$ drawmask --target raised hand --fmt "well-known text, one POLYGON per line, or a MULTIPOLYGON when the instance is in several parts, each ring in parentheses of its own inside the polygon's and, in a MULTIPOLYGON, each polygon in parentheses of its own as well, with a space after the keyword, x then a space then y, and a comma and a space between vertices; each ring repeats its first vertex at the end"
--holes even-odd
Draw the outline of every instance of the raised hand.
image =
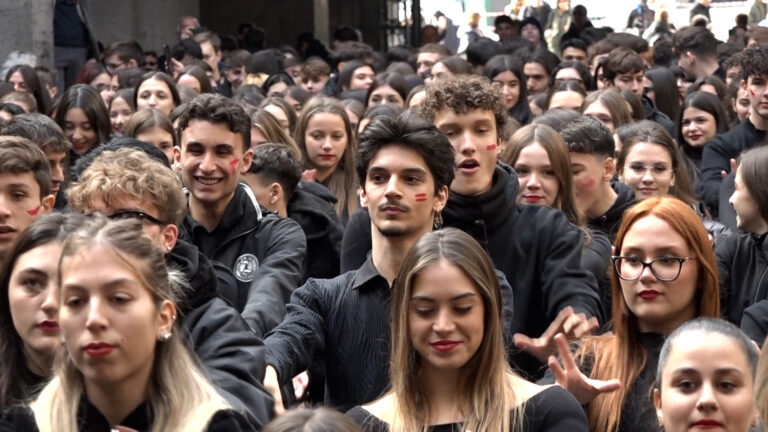
POLYGON ((548 360, 548 364, 558 384, 573 394, 582 405, 589 403, 600 393, 615 391, 621 387, 621 382, 617 379, 612 379, 607 381, 591 379, 584 375, 579 369, 570 351, 566 337, 563 334, 559 333, 554 337, 560 358, 562 362, 562 367, 556 356, 550 356, 548 360))
POLYGON ((283 403, 279 380, 276 371, 272 366, 268 365, 266 368, 264 380, 264 387, 272 396, 274 400, 274 411, 275 415, 281 415, 286 411, 283 403))
POLYGON ((570 338, 579 338, 590 333, 599 327, 599 323, 595 317, 587 318, 585 314, 581 313, 576 313, 570 305, 562 310, 540 337, 536 338, 531 338, 526 335, 518 333, 513 336, 513 340, 516 347, 529 353, 539 359, 542 363, 546 362, 548 357, 557 351, 554 340, 554 336, 559 333, 563 333, 570 338))

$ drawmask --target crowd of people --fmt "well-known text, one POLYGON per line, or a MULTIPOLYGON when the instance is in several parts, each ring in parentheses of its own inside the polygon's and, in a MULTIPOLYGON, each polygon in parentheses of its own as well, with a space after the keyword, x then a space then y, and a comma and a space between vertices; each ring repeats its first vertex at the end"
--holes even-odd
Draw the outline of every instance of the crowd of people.
MULTIPOLYGON (((205 30, 193 16, 179 19, 178 42, 159 56, 127 38, 100 48, 81 19, 74 27, 58 26, 56 71, 22 61, 7 65, 0 98, 0 431, 453 431, 681 431, 699 427, 743 432, 759 430, 768 419, 768 356, 760 351, 768 334, 768 145, 768 32, 762 0, 738 18, 725 43, 711 33, 707 0, 693 6, 690 24, 676 30, 665 10, 655 14, 644 1, 630 15, 626 29, 595 28, 584 7, 561 0, 553 10, 545 3, 513 2, 494 22, 499 41, 481 36, 476 15, 455 33, 427 25, 421 47, 398 45, 381 52, 362 42, 354 28, 339 28, 329 48, 305 32, 294 46, 266 47, 263 29, 241 24, 238 38, 205 30)), ((76 18, 77 2, 57 2, 57 19, 76 18)))

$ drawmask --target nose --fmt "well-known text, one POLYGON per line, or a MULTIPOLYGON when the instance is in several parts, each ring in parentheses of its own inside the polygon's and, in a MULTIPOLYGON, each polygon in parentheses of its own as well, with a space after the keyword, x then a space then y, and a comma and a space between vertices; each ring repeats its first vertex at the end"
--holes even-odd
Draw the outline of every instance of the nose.
POLYGON ((51 167, 51 179, 59 182, 63 182, 64 180, 64 175, 62 166, 60 164, 56 164, 52 166, 51 167))
POLYGON ((94 332, 102 330, 107 326, 107 322, 103 307, 104 307, 100 299, 96 298, 92 298, 89 303, 86 322, 86 328, 91 331, 94 332))
POLYGON ((212 173, 215 169, 215 164, 212 156, 210 152, 205 152, 200 163, 200 170, 206 173, 212 173))
POLYGON ((643 183, 653 183, 654 179, 652 175, 651 174, 651 168, 646 168, 643 175, 642 179, 643 183))
POLYGON ((59 307, 57 292, 57 288, 55 282, 53 278, 51 278, 46 289, 44 301, 41 308, 45 313, 48 317, 54 317, 57 315, 59 307))
POLYGON ((729 203, 733 208, 735 200, 738 192, 736 191, 734 191, 731 195, 728 200, 729 203))
POLYGON ((399 189, 397 176, 392 175, 390 178, 386 186, 385 192, 385 196, 389 199, 400 198, 402 195, 399 189))
POLYGON ((439 311, 433 324, 433 329, 435 333, 442 334, 446 334, 451 332, 455 329, 455 324, 451 313, 448 308, 441 308, 439 311))
POLYGON ((529 78, 526 80, 527 88, 530 90, 534 90, 536 89, 535 80, 531 79, 533 78, 529 78))
POLYGON ((716 411, 718 409, 718 405, 716 395, 711 383, 707 382, 702 384, 699 399, 697 402, 697 410, 709 413, 716 411))
POLYGON ((541 186, 540 177, 538 173, 532 172, 529 175, 528 182, 526 186, 529 189, 539 189, 541 186))
POLYGON ((149 106, 154 108, 157 104, 157 100, 155 96, 156 95, 151 95, 148 100, 148 104, 149 106))
POLYGON ((10 206, 6 195, 1 193, 0 194, 0 220, 3 220, 11 216, 10 206))
POLYGON ((327 152, 331 150, 332 150, 331 136, 327 136, 324 140, 321 147, 323 151, 327 152))
POLYGON ((81 128, 80 127, 76 127, 73 132, 72 139, 72 141, 77 141, 83 138, 83 132, 81 128))
POLYGON ((458 140, 460 140, 458 147, 459 151, 464 154, 470 154, 476 152, 476 147, 473 141, 471 132, 468 130, 459 135, 458 140))

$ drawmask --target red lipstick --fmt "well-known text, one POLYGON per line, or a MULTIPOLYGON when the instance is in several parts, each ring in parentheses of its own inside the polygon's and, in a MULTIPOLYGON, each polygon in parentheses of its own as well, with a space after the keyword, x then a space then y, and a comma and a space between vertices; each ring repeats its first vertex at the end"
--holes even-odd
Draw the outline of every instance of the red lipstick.
POLYGON ((99 342, 97 343, 93 343, 89 344, 85 347, 85 351, 87 355, 98 358, 107 356, 111 353, 114 347, 106 343, 99 342))
POLYGON ((444 340, 433 342, 429 344, 437 351, 446 352, 452 350, 460 345, 460 342, 456 341, 444 340))

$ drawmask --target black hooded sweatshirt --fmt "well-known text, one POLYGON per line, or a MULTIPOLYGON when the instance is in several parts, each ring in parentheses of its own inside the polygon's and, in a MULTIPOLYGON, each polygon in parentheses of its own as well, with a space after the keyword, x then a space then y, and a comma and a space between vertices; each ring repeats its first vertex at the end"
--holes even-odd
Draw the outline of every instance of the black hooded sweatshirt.
POLYGON ((609 236, 611 244, 615 243, 615 239, 625 211, 630 207, 636 203, 635 192, 631 187, 615 180, 611 182, 612 189, 616 192, 617 196, 616 200, 606 213, 601 216, 588 219, 588 225, 591 229, 602 232, 609 236))

